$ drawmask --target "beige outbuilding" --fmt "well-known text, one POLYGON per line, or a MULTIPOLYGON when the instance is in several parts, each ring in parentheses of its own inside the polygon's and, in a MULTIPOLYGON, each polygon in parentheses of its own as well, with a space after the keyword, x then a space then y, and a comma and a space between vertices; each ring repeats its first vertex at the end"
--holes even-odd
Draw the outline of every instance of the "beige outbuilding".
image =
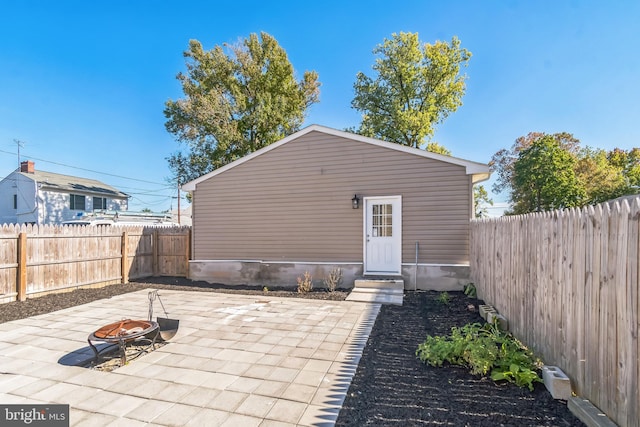
POLYGON ((182 187, 192 194, 193 240, 189 272, 191 279, 230 284, 288 285, 297 286, 296 279, 307 270, 318 284, 335 268, 342 268, 345 288, 351 286, 355 278, 366 277, 402 278, 407 289, 460 289, 469 279, 469 226, 473 213, 473 185, 489 178, 490 173, 487 165, 407 147, 313 124, 277 142, 192 181, 182 187))

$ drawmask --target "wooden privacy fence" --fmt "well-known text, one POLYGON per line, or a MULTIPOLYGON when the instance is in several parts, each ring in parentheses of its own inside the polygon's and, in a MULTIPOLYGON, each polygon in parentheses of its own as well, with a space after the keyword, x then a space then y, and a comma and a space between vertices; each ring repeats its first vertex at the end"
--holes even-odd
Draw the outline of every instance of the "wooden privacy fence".
POLYGON ((187 276, 190 245, 190 227, 145 227, 141 226, 111 227, 27 226, 5 225, 0 228, 0 303, 25 299, 30 296, 73 288, 92 286, 96 287, 118 283, 126 283, 131 279, 155 276, 187 276))
POLYGON ((545 364, 559 366, 571 379, 573 390, 577 395, 588 399, 622 427, 640 427, 640 395, 638 389, 640 383, 639 350, 639 257, 640 197, 632 200, 568 210, 477 220, 473 220, 471 226, 471 275, 480 297, 507 317, 510 331, 541 356, 545 364))

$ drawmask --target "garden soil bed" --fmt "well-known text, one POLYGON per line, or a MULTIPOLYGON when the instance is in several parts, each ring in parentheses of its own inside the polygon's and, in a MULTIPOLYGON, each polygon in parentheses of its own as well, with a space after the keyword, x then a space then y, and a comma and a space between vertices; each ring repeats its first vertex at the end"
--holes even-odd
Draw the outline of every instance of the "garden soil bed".
MULTIPOLYGON (((452 292, 450 304, 438 303, 438 292, 407 292, 402 306, 383 306, 365 348, 337 421, 336 426, 395 426, 422 425, 477 426, 583 426, 581 422, 570 413, 565 402, 552 399, 542 384, 537 384, 533 392, 508 384, 497 384, 488 379, 472 376, 465 369, 449 366, 438 368, 425 365, 414 354, 427 335, 444 335, 449 333, 451 327, 482 320, 477 313, 478 300, 470 300, 462 293, 452 292), (474 312, 468 309, 468 304, 474 304, 474 312)), ((266 293, 262 287, 215 285, 178 278, 154 278, 127 284, 55 294, 0 305, 0 323, 33 316, 121 294, 150 288, 210 292, 225 292, 254 295, 266 293)), ((330 293, 323 289, 317 289, 307 294, 300 294, 290 288, 269 288, 266 292, 271 296, 322 299, 327 300, 344 300, 349 293, 342 290, 330 293)))

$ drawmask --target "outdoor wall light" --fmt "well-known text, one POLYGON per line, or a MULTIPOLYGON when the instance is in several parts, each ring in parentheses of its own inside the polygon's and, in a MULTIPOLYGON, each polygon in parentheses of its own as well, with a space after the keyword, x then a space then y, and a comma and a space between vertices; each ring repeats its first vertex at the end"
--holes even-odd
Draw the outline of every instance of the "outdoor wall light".
POLYGON ((354 197, 351 199, 352 203, 352 208, 354 209, 358 209, 359 207, 359 202, 360 200, 357 195, 358 194, 354 194, 354 197))

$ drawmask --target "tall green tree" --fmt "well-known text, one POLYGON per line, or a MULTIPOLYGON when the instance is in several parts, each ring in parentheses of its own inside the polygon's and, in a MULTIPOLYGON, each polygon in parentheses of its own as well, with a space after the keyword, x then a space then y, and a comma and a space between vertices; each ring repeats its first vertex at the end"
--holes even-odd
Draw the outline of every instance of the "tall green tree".
POLYGON ((426 151, 427 151, 439 154, 451 156, 452 154, 450 150, 436 142, 429 142, 426 146, 426 151))
MULTIPOLYGON (((489 164, 493 173, 498 177, 492 187, 493 193, 499 193, 505 190, 510 190, 513 186, 513 168, 521 152, 527 149, 535 142, 549 134, 538 132, 531 132, 524 136, 518 137, 509 149, 502 149, 493 155, 489 164)), ((564 132, 549 135, 558 143, 558 145, 564 150, 574 155, 580 150, 580 141, 571 134, 564 132)))
POLYGON ((628 188, 627 194, 632 194, 637 193, 640 188, 640 148, 636 147, 626 151, 619 148, 615 148, 607 153, 607 158, 610 164, 621 169, 624 176, 626 184, 628 188))
POLYGON ((583 187, 574 170, 576 160, 553 136, 547 135, 536 140, 527 148, 519 152, 518 157, 513 166, 513 186, 511 190, 511 201, 513 208, 513 213, 518 214, 581 206, 586 195, 583 187))
MULTIPOLYGON (((523 152, 529 149, 542 139, 551 138, 566 155, 572 158, 571 164, 572 172, 578 181, 580 200, 579 206, 599 203, 625 195, 638 193, 640 181, 640 148, 634 148, 628 151, 616 148, 608 152, 602 149, 588 147, 580 148, 580 141, 571 134, 564 133, 549 134, 533 132, 517 139, 510 149, 503 149, 494 154, 490 163, 491 168, 497 179, 492 188, 493 192, 498 193, 505 190, 509 192, 513 211, 508 213, 524 213, 528 210, 522 206, 531 206, 531 200, 526 200, 518 190, 515 179, 515 166, 523 152)), ((573 204, 567 204, 562 206, 573 206, 573 204)), ((538 205, 530 209, 538 209, 538 205)))
POLYGON ((198 40, 191 40, 184 54, 187 71, 177 75, 185 96, 177 100, 168 100, 165 105, 166 129, 187 146, 187 153, 178 152, 168 158, 169 166, 180 184, 211 171, 272 143, 298 130, 302 124, 307 108, 318 101, 320 83, 316 71, 306 71, 300 81, 296 80, 293 67, 285 51, 271 35, 264 32, 252 35, 236 44, 218 46, 206 51, 198 40))
POLYGON ((421 43, 417 33, 406 33, 392 34, 391 39, 386 39, 372 51, 378 56, 372 68, 376 74, 373 78, 366 76, 363 72, 358 73, 354 84, 355 96, 352 102, 352 107, 362 113, 362 121, 358 133, 368 136, 412 147, 422 147, 426 139, 433 136, 436 127, 462 104, 462 98, 465 92, 466 75, 460 74, 461 68, 466 66, 471 56, 469 51, 460 47, 460 40, 454 36, 450 43, 438 41, 433 44, 421 43))
POLYGON ((579 151, 575 168, 576 173, 582 184, 585 190, 587 204, 595 204, 616 198, 629 193, 630 188, 628 181, 625 176, 623 166, 610 162, 606 150, 587 147, 579 151))

